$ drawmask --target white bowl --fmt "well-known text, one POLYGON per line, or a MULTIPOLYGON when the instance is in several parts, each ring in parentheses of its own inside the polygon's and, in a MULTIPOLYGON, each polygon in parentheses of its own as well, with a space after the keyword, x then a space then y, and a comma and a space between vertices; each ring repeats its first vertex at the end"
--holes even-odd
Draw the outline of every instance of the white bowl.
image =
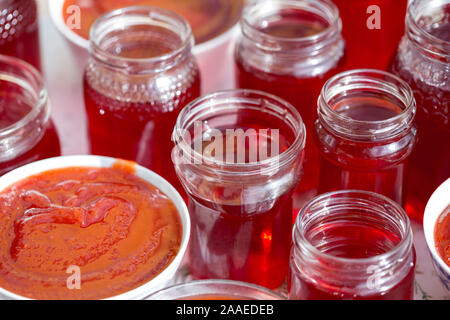
MULTIPOLYGON (((230 89, 234 87, 233 68, 234 63, 233 54, 234 41, 241 30, 238 23, 224 33, 206 42, 197 45, 193 48, 193 52, 197 59, 201 73, 202 93, 203 94, 226 89, 230 89)), ((89 41, 78 35, 69 28, 64 21, 63 16, 63 12, 64 0, 49 0, 49 8, 51 17, 53 22, 59 31, 69 42, 79 65, 84 66, 87 62, 89 55, 88 51, 89 41)))
POLYGON ((450 266, 447 265, 440 256, 437 251, 434 239, 434 232, 437 220, 444 211, 450 204, 450 177, 435 191, 429 200, 425 209, 423 224, 424 232, 428 248, 430 252, 434 267, 444 287, 450 292, 450 266))
MULTIPOLYGON (((142 299, 152 293, 165 287, 172 284, 176 273, 181 263, 186 251, 190 235, 190 217, 185 202, 173 186, 157 174, 141 166, 136 165, 136 175, 158 188, 172 200, 179 213, 182 224, 182 239, 179 251, 172 262, 157 276, 141 286, 125 293, 107 299, 128 300, 133 300, 142 299)), ((1 177, 0 178, 0 192, 11 185, 32 175, 38 174, 42 172, 54 169, 73 167, 100 167, 107 168, 112 166, 118 159, 96 156, 86 156, 70 156, 58 157, 35 162, 16 169, 1 177)), ((28 299, 28 298, 15 294, 4 289, 0 288, 0 298, 9 299, 28 299)))

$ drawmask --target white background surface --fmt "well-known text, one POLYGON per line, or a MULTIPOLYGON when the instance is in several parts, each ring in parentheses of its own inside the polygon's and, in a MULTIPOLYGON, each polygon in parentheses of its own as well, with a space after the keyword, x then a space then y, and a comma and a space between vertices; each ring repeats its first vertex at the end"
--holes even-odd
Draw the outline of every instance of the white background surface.
MULTIPOLYGON (((64 155, 87 154, 86 129, 86 124, 82 88, 82 78, 83 66, 78 64, 66 41, 53 25, 47 10, 47 0, 37 0, 40 7, 40 21, 41 47, 44 73, 47 83, 52 104, 52 115, 60 135, 64 155)), ((413 227, 415 238, 415 246, 417 254, 416 283, 416 299, 450 299, 450 293, 443 288, 433 268, 424 237, 421 224, 413 223, 413 227)))

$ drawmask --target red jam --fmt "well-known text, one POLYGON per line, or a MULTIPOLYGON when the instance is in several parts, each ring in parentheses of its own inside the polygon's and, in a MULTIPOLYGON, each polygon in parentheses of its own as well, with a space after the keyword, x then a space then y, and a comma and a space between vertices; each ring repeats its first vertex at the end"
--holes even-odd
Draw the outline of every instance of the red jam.
POLYGON ((338 7, 343 26, 343 36, 346 42, 347 48, 347 57, 345 69, 368 68, 386 70, 395 54, 400 40, 404 33, 404 19, 408 0, 332 0, 338 7))
POLYGON ((14 73, 22 73, 28 76, 33 77, 25 71, 19 61, 14 59, 8 62, 4 59, 0 59, 0 176, 12 170, 29 163, 35 161, 58 156, 61 154, 59 138, 52 120, 48 118, 49 108, 46 100, 43 105, 37 101, 32 101, 36 92, 28 92, 20 83, 26 83, 31 87, 35 84, 27 83, 25 79, 19 78, 14 78, 14 73))
POLYGON ((21 59, 29 63, 39 70, 41 66, 38 24, 37 5, 36 0, 5 0, 0 2, 0 53, 21 59))
POLYGON ((415 145, 416 139, 416 130, 413 124, 415 109, 413 95, 407 84, 391 74, 374 70, 354 70, 337 76, 329 81, 325 86, 319 101, 319 118, 316 122, 314 139, 321 153, 319 188, 320 193, 347 189, 373 191, 386 196, 403 206, 406 198, 406 184, 408 159, 415 145))
POLYGON ((63 15, 64 21, 71 21, 70 17, 74 12, 69 8, 74 5, 81 7, 81 28, 74 28, 73 31, 82 37, 88 40, 90 28, 97 18, 106 13, 123 7, 139 5, 154 6, 164 8, 176 12, 188 20, 192 28, 196 40, 196 44, 200 44, 221 35, 235 25, 238 21, 244 4, 244 0, 138 0, 109 0, 105 1, 91 0, 65 0, 63 10, 63 15))
MULTIPOLYGON (((282 284, 287 274, 289 251, 291 240, 292 218, 292 191, 283 194, 277 198, 254 204, 247 204, 242 201, 241 194, 235 186, 225 184, 221 187, 214 189, 200 183, 198 190, 199 196, 191 196, 189 207, 192 223, 195 227, 191 237, 190 261, 191 271, 196 278, 203 279, 214 278, 238 280, 253 283, 270 288, 276 288, 282 284)), ((245 131, 250 128, 257 130, 262 129, 250 124, 266 121, 258 118, 256 114, 249 115, 248 119, 244 114, 235 127, 245 131)), ((246 163, 249 161, 248 153, 251 143, 260 147, 262 143, 269 143, 268 150, 272 150, 267 136, 256 134, 246 146, 246 163)), ((279 152, 284 152, 293 142, 293 138, 280 131, 279 152)), ((222 144, 227 148, 226 139, 222 144)), ((205 144, 204 151, 209 147, 205 144)), ((241 181, 246 181, 244 176, 241 181)))
MULTIPOLYGON (((269 1, 266 10, 249 9, 244 11, 244 17, 243 36, 237 46, 235 55, 236 85, 239 88, 259 90, 273 94, 282 98, 289 102, 299 111, 306 126, 307 136, 312 137, 314 132, 313 127, 317 114, 317 99, 326 80, 338 72, 345 61, 344 44, 340 35, 337 20, 332 21, 323 14, 323 1, 318 1, 315 8, 304 9, 302 0, 298 2, 298 8, 293 2, 285 1, 279 1, 279 7, 271 8, 269 1)), ((319 171, 319 157, 317 149, 314 144, 307 144, 303 176, 295 194, 295 206, 300 207, 308 200, 316 194, 319 171)), ((256 3, 254 8, 264 8, 261 4, 256 3)))
POLYGON ((410 164, 411 168, 408 180, 408 194, 406 209, 409 215, 414 219, 422 221, 425 207, 432 194, 450 175, 450 83, 448 66, 450 61, 449 45, 450 41, 450 4, 442 2, 440 6, 434 6, 435 2, 425 2, 415 1, 410 7, 407 20, 407 33, 403 39, 392 66, 393 72, 406 81, 412 89, 417 103, 417 114, 416 121, 418 129, 418 143, 411 157, 410 164), (416 35, 416 30, 420 30, 420 35, 416 35))
MULTIPOLYGON (((341 223, 339 224, 328 225, 324 228, 311 233, 315 234, 315 238, 309 240, 322 252, 337 257, 352 259, 361 259, 374 257, 387 252, 399 244, 400 238, 394 233, 386 229, 378 229, 362 224, 341 223)), ((414 267, 412 267, 404 278, 389 290, 368 295, 353 294, 349 294, 345 287, 336 290, 336 287, 330 287, 327 291, 327 282, 330 279, 324 279, 323 285, 320 278, 313 282, 293 273, 291 274, 290 289, 290 299, 303 300, 344 300, 348 299, 357 300, 409 300, 413 299, 414 287, 414 267)))
POLYGON ((33 299, 97 299, 115 296, 138 287, 156 276, 170 264, 179 250, 181 238, 181 227, 179 215, 172 201, 157 188, 136 176, 130 167, 119 164, 112 168, 97 168, 75 167, 48 171, 27 178, 9 187, 0 194, 0 287, 17 294, 33 299), (69 290, 67 286, 68 270, 72 266, 80 267, 80 289, 69 290))
POLYGON ((440 256, 447 265, 450 266, 450 205, 441 215, 437 221, 435 226, 434 237, 437 251, 440 256))
POLYGON ((98 48, 92 52, 84 77, 84 94, 88 123, 91 154, 115 157, 135 161, 161 175, 174 185, 179 183, 171 163, 171 152, 173 145, 171 138, 179 111, 187 104, 200 95, 200 77, 196 62, 190 51, 192 36, 187 28, 187 24, 181 17, 166 11, 144 7, 132 7, 102 20, 97 28, 111 28, 98 34, 94 32, 91 41, 98 48), (144 17, 151 15, 165 19, 169 22, 160 22, 164 27, 158 25, 158 21, 136 20, 135 15, 144 17), (120 28, 121 23, 126 23, 127 29, 120 28), (166 26, 170 22, 174 25, 166 26))

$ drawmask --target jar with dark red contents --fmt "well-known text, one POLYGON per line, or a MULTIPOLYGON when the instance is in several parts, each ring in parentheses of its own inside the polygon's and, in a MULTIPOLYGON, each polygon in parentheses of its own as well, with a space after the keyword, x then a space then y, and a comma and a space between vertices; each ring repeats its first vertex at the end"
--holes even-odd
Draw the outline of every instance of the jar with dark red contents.
POLYGON ((88 120, 90 151, 94 154, 121 158, 134 161, 156 172, 174 184, 178 183, 171 161, 171 151, 173 147, 171 140, 171 134, 179 112, 186 104, 200 95, 200 80, 198 66, 191 52, 194 40, 189 24, 180 16, 170 11, 160 8, 143 6, 119 9, 103 16, 92 26, 90 38, 90 56, 84 77, 84 88, 85 104, 88 120))
POLYGON ((285 280, 288 270, 292 226, 293 192, 300 179, 305 145, 305 129, 300 115, 294 107, 280 98, 263 92, 250 90, 234 90, 210 94, 193 102, 180 113, 174 132, 175 147, 173 153, 173 160, 177 174, 189 196, 188 206, 192 223, 189 262, 191 274, 198 279, 224 279, 248 282, 271 288, 278 288, 285 280))
POLYGON ((346 69, 363 68, 369 68, 387 70, 391 61, 395 55, 399 43, 404 33, 404 21, 407 8, 408 0, 333 0, 339 9, 343 27, 342 33, 347 45, 347 50, 346 69))
POLYGON ((39 70, 41 69, 39 36, 39 30, 37 8, 37 4, 35 0, 2 0, 0 3, 0 54, 3 54, 16 57, 29 63, 39 70))
POLYGON ((293 232, 293 243, 290 262, 290 276, 288 282, 289 298, 295 300, 411 300, 414 296, 414 278, 416 257, 413 244, 413 235, 408 217, 402 208, 392 200, 376 193, 353 190, 343 190, 322 195, 309 202, 299 213, 293 232))
POLYGON ((382 194, 392 199, 401 205, 405 204, 406 188, 406 182, 408 170, 408 159, 416 143, 417 130, 414 125, 416 106, 412 91, 406 82, 394 75, 383 71, 361 69, 349 71, 339 74, 332 78, 325 84, 318 102, 318 119, 315 125, 315 142, 321 154, 319 188, 320 193, 345 189, 354 189, 372 191, 382 194))
POLYGON ((11 57, 0 55, 0 176, 16 168, 35 161, 58 156, 60 155, 60 143, 55 127, 50 117, 50 109, 47 90, 41 76, 35 68, 21 60, 11 57))
POLYGON ((425 206, 433 191, 450 176, 450 0, 430 0, 422 1, 414 0, 409 7, 406 22, 406 33, 402 40, 392 68, 394 72, 409 83, 413 90, 417 105, 418 144, 411 157, 411 170, 408 183, 409 192, 406 209, 409 215, 413 218, 419 220, 423 218, 425 206))
MULTIPOLYGON (((341 35, 341 23, 337 7, 331 2, 327 0, 277 0, 254 2, 245 8, 241 22, 242 32, 235 51, 236 73, 236 84, 239 88, 260 90, 274 94, 290 102, 301 114, 304 120, 308 135, 312 136, 314 120, 316 119, 316 103, 322 87, 326 80, 337 72, 344 61, 345 45, 341 35)), ((295 201, 295 206, 299 207, 317 193, 318 166, 318 152, 312 143, 307 145, 303 179, 296 192, 295 201)))

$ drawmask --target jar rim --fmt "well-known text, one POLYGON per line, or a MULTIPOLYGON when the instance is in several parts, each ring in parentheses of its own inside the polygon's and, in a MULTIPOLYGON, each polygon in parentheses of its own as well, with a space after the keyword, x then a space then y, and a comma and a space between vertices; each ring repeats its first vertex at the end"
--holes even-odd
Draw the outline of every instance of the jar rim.
POLYGON ((193 47, 195 42, 191 27, 185 18, 174 12, 163 8, 152 6, 131 6, 117 9, 103 15, 95 21, 90 30, 89 45, 89 49, 90 53, 95 55, 97 59, 103 62, 111 60, 115 63, 106 63, 111 67, 120 68, 129 64, 149 64, 153 65, 166 63, 171 60, 183 55, 193 47), (183 32, 178 31, 173 33, 180 37, 181 43, 176 49, 158 56, 143 58, 132 58, 115 55, 102 48, 100 41, 112 31, 103 31, 102 29, 109 27, 113 28, 113 31, 121 27, 121 24, 114 20, 119 19, 124 19, 135 16, 136 17, 146 18, 146 23, 140 23, 140 25, 146 24, 151 25, 158 25, 169 29, 169 25, 182 28, 183 32))
POLYGON ((273 170, 274 165, 281 167, 292 160, 300 152, 304 149, 306 141, 306 129, 300 114, 290 103, 274 95, 262 91, 245 89, 233 89, 229 90, 220 91, 203 96, 193 101, 181 110, 176 123, 172 138, 175 144, 175 148, 179 148, 187 154, 193 155, 195 163, 202 163, 206 169, 217 173, 235 175, 251 175, 273 170), (209 109, 213 105, 217 105, 227 100, 228 109, 240 102, 250 102, 257 103, 259 106, 263 104, 268 105, 275 104, 283 116, 289 115, 295 122, 296 128, 292 128, 295 134, 295 138, 287 150, 284 151, 276 157, 270 157, 266 159, 255 162, 247 163, 231 163, 224 161, 220 161, 213 157, 206 157, 210 165, 206 165, 202 160, 205 156, 201 154, 186 141, 183 132, 188 129, 196 119, 188 116, 194 111, 199 112, 209 109), (236 101, 230 101, 233 97, 236 101))
POLYGON ((374 192, 359 190, 341 190, 323 194, 309 201, 300 211, 297 217, 292 233, 293 238, 295 242, 301 241, 302 247, 306 249, 315 256, 320 258, 345 264, 359 264, 364 265, 372 263, 376 261, 389 261, 389 259, 398 255, 408 246, 412 246, 412 231, 410 221, 406 213, 400 205, 391 199, 383 195, 374 192), (370 202, 375 203, 374 199, 385 202, 384 208, 387 212, 389 208, 391 212, 397 212, 397 218, 401 219, 403 223, 403 232, 401 240, 392 248, 390 250, 383 253, 366 258, 351 258, 341 257, 326 253, 321 251, 308 240, 305 235, 305 230, 299 230, 308 210, 315 205, 326 202, 327 200, 339 198, 346 195, 349 196, 349 199, 355 199, 358 197, 371 197, 370 202))
POLYGON ((436 56, 443 59, 450 60, 450 41, 447 41, 434 35, 427 30, 424 25, 419 23, 419 20, 428 13, 425 9, 427 8, 434 9, 446 5, 450 5, 450 1, 446 0, 438 0, 430 1, 414 0, 409 4, 406 19, 407 35, 410 40, 418 46, 426 53, 431 56, 436 56), (429 43, 432 46, 425 46, 423 42, 429 43))
POLYGON ((31 92, 36 99, 36 103, 32 107, 30 111, 22 118, 18 121, 4 128, 0 128, 0 139, 8 136, 14 134, 15 131, 19 130, 35 120, 38 115, 46 108, 48 99, 48 92, 43 78, 37 69, 30 64, 20 59, 0 54, 0 80, 13 83, 17 86, 22 88, 29 92, 31 92), (7 66, 10 72, 5 72, 1 67, 2 65, 7 66), (22 79, 19 77, 24 77, 27 79, 22 79))
POLYGON ((356 139, 369 139, 374 140, 391 138, 396 135, 403 132, 405 127, 410 128, 413 124, 416 112, 416 104, 413 92, 409 84, 399 77, 391 73, 384 71, 372 69, 355 69, 340 73, 330 78, 324 85, 318 100, 318 111, 319 119, 325 119, 329 122, 333 122, 334 131, 345 137, 356 139), (385 92, 388 91, 402 102, 404 106, 401 112, 387 119, 371 121, 367 120, 358 120, 340 113, 333 109, 329 102, 334 97, 342 91, 347 91, 347 87, 338 92, 333 92, 333 87, 341 82, 348 86, 354 82, 359 86, 355 89, 362 90, 374 90, 376 85, 377 89, 385 92), (366 127, 369 132, 356 133, 349 124, 359 128, 366 127), (364 78, 365 83, 361 82, 364 78))
MULTIPOLYGON (((277 42, 289 44, 300 44, 306 47, 313 45, 329 38, 333 38, 341 33, 342 24, 337 6, 329 0, 275 0, 273 1, 256 1, 249 4, 244 8, 241 20, 242 31, 244 35, 251 39, 257 36, 269 42, 277 42), (276 8, 272 11, 280 10, 287 8, 293 8, 303 10, 314 8, 322 13, 321 17, 327 21, 328 26, 316 34, 302 37, 285 37, 268 34, 261 30, 255 29, 255 23, 249 20, 251 17, 259 12, 270 11, 266 15, 271 14, 270 8, 276 8)), ((267 46, 261 46, 265 49, 270 50, 267 46)))

